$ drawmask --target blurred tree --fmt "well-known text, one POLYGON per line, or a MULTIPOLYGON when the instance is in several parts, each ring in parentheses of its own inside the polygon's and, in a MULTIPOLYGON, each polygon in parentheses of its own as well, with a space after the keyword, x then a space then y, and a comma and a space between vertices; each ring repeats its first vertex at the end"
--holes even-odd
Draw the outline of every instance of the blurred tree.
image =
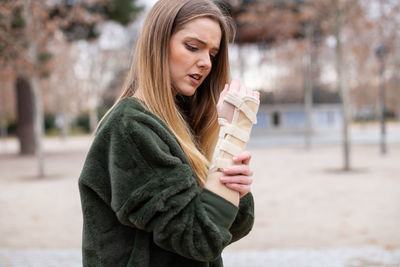
POLYGON ((380 116, 379 107, 379 84, 378 80, 379 74, 379 61, 374 54, 379 45, 387 46, 386 69, 385 73, 387 94, 385 101, 387 105, 386 113, 395 113, 400 102, 399 78, 400 58, 400 31, 398 30, 400 25, 400 2, 391 0, 366 0, 360 2, 366 16, 352 24, 352 34, 357 34, 357 38, 352 38, 348 40, 347 45, 352 50, 348 53, 353 57, 354 67, 352 75, 354 85, 351 89, 351 94, 352 102, 360 112, 358 115, 361 118, 372 119, 380 116), (371 110, 368 115, 361 113, 367 109, 371 110))
POLYGON ((365 15, 358 1, 322 0, 317 1, 305 0, 277 0, 255 1, 226 0, 225 5, 232 15, 236 22, 238 30, 236 38, 239 46, 244 43, 264 43, 266 48, 279 45, 290 40, 304 40, 305 44, 299 52, 304 53, 304 99, 306 118, 305 145, 310 148, 312 131, 311 118, 313 98, 313 92, 322 87, 318 84, 321 66, 318 59, 321 45, 326 37, 333 35, 336 41, 336 56, 338 79, 338 87, 341 97, 343 110, 343 132, 344 170, 350 170, 349 155, 350 151, 347 126, 349 105, 348 94, 346 83, 344 53, 342 46, 342 28, 358 22, 365 15))
POLYGON ((24 0, 16 0, 12 1, 1 1, 0 6, 0 72, 12 68, 16 79, 15 87, 17 92, 18 114, 18 137, 20 141, 20 154, 28 154, 37 153, 39 160, 39 177, 44 175, 42 146, 40 141, 43 133, 43 114, 42 99, 39 79, 50 75, 51 69, 49 68, 52 55, 47 51, 47 44, 55 32, 60 30, 64 32, 70 41, 82 39, 90 40, 97 37, 96 28, 97 23, 110 19, 125 25, 134 18, 134 15, 141 9, 131 0, 125 0, 113 1, 109 0, 89 1, 60 0, 54 3, 42 1, 24 0))
MULTIPOLYGON (((312 94, 315 85, 315 80, 319 78, 320 67, 316 64, 319 50, 318 47, 323 37, 327 32, 325 20, 327 16, 330 3, 324 0, 320 1, 292 0, 245 1, 231 0, 225 4, 236 22, 238 30, 237 31, 236 41, 239 45, 239 61, 243 61, 243 57, 240 48, 241 44, 248 43, 264 43, 266 48, 280 44, 289 40, 306 40, 304 55, 304 104, 306 116, 305 144, 308 149, 311 145, 312 126, 311 119, 313 95, 312 94)), ((241 74, 245 65, 241 62, 241 74)))
MULTIPOLYGON (((348 82, 349 103, 357 110, 373 109, 369 116, 377 117, 378 111, 378 89, 377 82, 378 66, 374 51, 380 42, 388 48, 385 76, 387 80, 387 106, 386 115, 398 111, 400 115, 400 92, 399 88, 400 74, 397 70, 400 66, 400 30, 400 1, 394 0, 358 0, 356 1, 340 1, 342 37, 344 44, 342 48, 343 57, 343 66, 347 68, 345 72, 341 67, 343 79, 348 82)), ((304 62, 305 88, 324 88, 318 84, 322 61, 319 58, 321 45, 326 47, 329 40, 328 48, 334 48, 337 43, 335 36, 335 0, 320 0, 316 1, 306 0, 267 0, 261 1, 225 0, 223 4, 232 15, 236 22, 238 29, 236 41, 239 47, 243 44, 254 43, 265 43, 259 47, 265 49, 272 48, 276 51, 277 46, 283 46, 287 41, 301 43, 305 45, 287 47, 287 49, 295 48, 299 54, 305 54, 304 62), (311 28, 311 34, 307 34, 307 28, 311 28)), ((324 65, 331 64, 338 60, 327 57, 324 65)), ((245 64, 240 64, 244 69, 245 64)), ((325 48, 325 56, 328 54, 325 48)), ((244 57, 240 52, 239 56, 244 57)))
POLYGON ((34 154, 36 150, 35 143, 36 145, 34 133, 33 135, 32 132, 35 128, 34 120, 34 116, 31 115, 36 113, 35 112, 32 99, 34 98, 30 85, 26 79, 21 76, 17 78, 15 88, 16 86, 17 102, 17 112, 19 116, 18 135, 20 142, 20 153, 24 155, 27 154, 34 154))
POLYGON ((343 168, 346 172, 350 170, 350 153, 349 134, 348 130, 349 122, 349 108, 348 93, 346 81, 344 75, 345 71, 345 65, 343 61, 342 36, 342 32, 344 9, 343 5, 340 0, 334 0, 334 33, 336 41, 336 57, 337 65, 338 81, 339 89, 341 93, 342 103, 342 115, 343 119, 342 132, 343 162, 343 168))

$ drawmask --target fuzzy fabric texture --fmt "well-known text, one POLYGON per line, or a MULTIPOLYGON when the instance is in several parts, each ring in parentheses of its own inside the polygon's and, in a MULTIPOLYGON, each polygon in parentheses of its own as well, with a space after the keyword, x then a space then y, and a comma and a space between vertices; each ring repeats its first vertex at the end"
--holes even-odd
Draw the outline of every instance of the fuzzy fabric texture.
POLYGON ((108 267, 128 266, 133 267, 184 267, 222 267, 221 252, 227 245, 243 237, 251 230, 254 220, 254 204, 251 192, 242 198, 238 207, 219 196, 199 186, 196 180, 188 159, 171 131, 159 118, 144 108, 136 99, 127 98, 120 101, 103 121, 92 143, 79 179, 79 186, 83 216, 83 266, 108 267))

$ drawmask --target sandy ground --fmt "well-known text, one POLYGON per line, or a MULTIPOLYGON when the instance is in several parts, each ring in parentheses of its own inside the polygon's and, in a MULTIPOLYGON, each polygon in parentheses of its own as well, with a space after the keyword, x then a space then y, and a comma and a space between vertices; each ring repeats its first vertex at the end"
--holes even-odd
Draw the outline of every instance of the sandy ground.
MULTIPOLYGON (((381 156, 377 145, 357 145, 352 148, 352 161, 353 171, 346 173, 339 170, 342 163, 340 146, 316 146, 308 151, 299 147, 263 147, 249 146, 249 150, 253 153, 252 167, 255 172, 253 191, 256 203, 256 219, 254 229, 250 235, 230 247, 229 251, 244 250, 352 247, 377 246, 387 250, 400 249, 400 144, 390 144, 389 155, 381 156)), ((90 141, 89 137, 74 137, 64 141, 57 138, 46 138, 46 179, 35 178, 36 160, 32 157, 20 157, 16 155, 17 143, 12 139, 0 142, 0 248, 12 249, 41 248, 81 248, 81 225, 82 221, 77 181, 90 141)))

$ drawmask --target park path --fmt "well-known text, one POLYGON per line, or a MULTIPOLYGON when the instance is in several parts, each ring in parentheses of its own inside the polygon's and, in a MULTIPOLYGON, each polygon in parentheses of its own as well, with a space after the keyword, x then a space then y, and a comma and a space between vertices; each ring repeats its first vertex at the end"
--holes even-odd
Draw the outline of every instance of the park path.
MULTIPOLYGON (((252 165, 255 175, 253 190, 256 203, 256 219, 254 229, 247 237, 228 248, 224 254, 226 266, 326 267, 373 267, 377 266, 400 267, 400 144, 394 140, 389 145, 389 154, 381 157, 377 142, 358 143, 352 147, 352 172, 346 173, 340 171, 341 161, 341 148, 331 143, 315 145, 311 150, 305 150, 299 143, 282 146, 270 145, 266 142, 254 142, 249 144, 249 150, 253 153, 252 165)), ((0 266, 72 266, 80 266, 80 236, 82 223, 77 181, 90 141, 90 137, 73 137, 66 141, 56 138, 47 138, 45 144, 47 178, 39 180, 35 177, 36 163, 34 157, 19 157, 15 155, 17 144, 13 139, 0 143, 0 266)))
MULTIPOLYGON (((389 251, 374 247, 368 247, 366 248, 352 248, 320 249, 283 249, 279 250, 275 249, 263 250, 245 250, 237 252, 228 251, 223 253, 224 267, 323 267, 400 267, 400 250, 389 251)), ((0 250, 0 267, 82 267, 80 250, 63 249, 61 250, 0 250)))

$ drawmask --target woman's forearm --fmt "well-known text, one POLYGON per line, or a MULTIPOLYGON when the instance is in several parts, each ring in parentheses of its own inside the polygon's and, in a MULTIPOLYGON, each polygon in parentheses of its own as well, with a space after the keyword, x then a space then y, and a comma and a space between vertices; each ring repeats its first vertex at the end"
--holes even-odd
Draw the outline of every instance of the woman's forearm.
POLYGON ((240 205, 239 204, 240 198, 239 192, 233 190, 228 188, 223 184, 220 181, 220 177, 224 174, 221 172, 217 171, 212 173, 207 177, 207 180, 204 187, 205 188, 211 191, 229 201, 236 206, 240 205))

